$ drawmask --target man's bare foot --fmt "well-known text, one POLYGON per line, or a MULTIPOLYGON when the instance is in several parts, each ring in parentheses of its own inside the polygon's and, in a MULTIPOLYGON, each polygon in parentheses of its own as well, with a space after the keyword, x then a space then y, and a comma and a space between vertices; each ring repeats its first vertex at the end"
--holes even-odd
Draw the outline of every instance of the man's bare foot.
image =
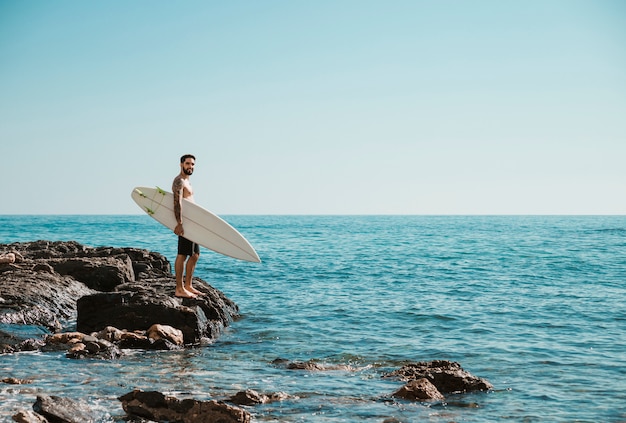
POLYGON ((192 286, 185 286, 185 290, 193 294, 198 296, 203 295, 204 295, 204 293, 196 289, 192 286))
POLYGON ((180 290, 176 289, 175 294, 176 297, 183 298, 190 298, 192 299, 198 297, 195 294, 185 289, 180 290))

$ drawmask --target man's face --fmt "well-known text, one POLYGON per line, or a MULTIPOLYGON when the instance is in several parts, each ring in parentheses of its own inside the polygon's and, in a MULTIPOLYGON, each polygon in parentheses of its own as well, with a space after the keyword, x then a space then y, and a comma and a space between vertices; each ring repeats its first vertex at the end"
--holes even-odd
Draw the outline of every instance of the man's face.
POLYGON ((181 167, 183 171, 186 175, 192 175, 194 170, 195 163, 194 159, 190 158, 187 158, 181 165, 181 167))

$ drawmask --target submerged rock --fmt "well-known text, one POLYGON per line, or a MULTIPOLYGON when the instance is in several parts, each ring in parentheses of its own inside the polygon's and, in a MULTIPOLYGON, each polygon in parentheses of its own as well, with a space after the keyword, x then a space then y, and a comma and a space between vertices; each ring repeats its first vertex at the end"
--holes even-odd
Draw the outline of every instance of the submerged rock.
POLYGON ((250 413, 243 409, 216 400, 202 401, 191 399, 180 400, 172 396, 168 396, 156 391, 147 391, 135 390, 119 397, 124 411, 131 416, 156 421, 163 421, 193 423, 213 422, 228 423, 249 423, 251 419, 250 413))
POLYGON ((269 394, 263 394, 251 389, 239 392, 232 397, 230 397, 229 401, 235 404, 242 405, 253 405, 264 404, 279 401, 283 401, 293 397, 283 392, 276 392, 269 394))
POLYGON ((320 371, 355 371, 355 368, 349 365, 341 364, 329 364, 321 363, 317 361, 313 360, 304 361, 291 361, 280 358, 276 358, 272 363, 274 366, 281 367, 291 370, 320 371))
POLYGON ((422 378, 417 380, 411 380, 404 386, 395 392, 392 396, 411 400, 443 400, 444 398, 443 394, 426 378, 422 378))
POLYGON ((487 381, 477 377, 464 370, 459 363, 442 360, 434 360, 436 361, 411 363, 384 376, 385 377, 394 377, 404 381, 410 381, 419 380, 425 378, 436 387, 439 392, 444 393, 462 393, 474 391, 484 391, 493 389, 493 385, 487 381))
POLYGON ((74 400, 67 398, 55 396, 39 395, 33 407, 34 411, 51 422, 76 423, 89 423, 94 422, 94 414, 90 407, 83 402, 74 400))

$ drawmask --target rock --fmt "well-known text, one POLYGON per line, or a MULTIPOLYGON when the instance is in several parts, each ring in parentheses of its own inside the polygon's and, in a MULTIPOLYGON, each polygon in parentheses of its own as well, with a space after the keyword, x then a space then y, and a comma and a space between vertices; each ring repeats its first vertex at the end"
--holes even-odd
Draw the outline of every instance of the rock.
POLYGON ((11 353, 19 351, 35 351, 39 349, 44 345, 44 341, 29 338, 25 339, 24 337, 13 334, 0 330, 0 354, 5 353, 11 353))
POLYGON ((119 255, 116 257, 103 257, 96 260, 92 257, 65 259, 59 259, 51 260, 50 264, 57 273, 70 276, 94 290, 108 292, 114 290, 117 286, 135 279, 132 263, 127 255, 119 255))
POLYGON ((109 359, 115 359, 121 357, 122 354, 119 348, 114 344, 104 339, 89 340, 86 338, 81 342, 76 344, 69 349, 66 355, 69 358, 83 358, 87 357, 92 358, 109 359))
POLYGON ((3 272, 0 281, 0 295, 4 300, 0 307, 0 323, 28 325, 36 325, 45 327, 52 331, 61 329, 64 322, 76 315, 76 303, 79 298, 94 292, 81 283, 67 276, 27 270, 20 268, 12 271, 3 272))
POLYGON ((154 421, 165 421, 189 423, 215 422, 226 423, 250 423, 251 416, 246 410, 213 400, 207 401, 201 401, 190 399, 180 400, 174 397, 165 395, 159 392, 135 390, 119 397, 125 412, 132 417, 137 417, 154 421))
POLYGON ((20 423, 49 423, 49 421, 43 416, 32 411, 22 410, 12 416, 13 421, 20 423))
POLYGON ((278 358, 271 363, 279 367, 283 367, 290 370, 322 371, 331 371, 335 370, 344 371, 353 371, 355 370, 352 366, 339 364, 335 365, 324 364, 311 360, 305 362, 299 361, 290 362, 289 360, 278 358))
POLYGON ((493 389, 493 385, 487 381, 472 375, 468 372, 461 368, 459 363, 442 360, 434 360, 436 361, 411 363, 384 376, 385 377, 394 377, 404 381, 418 380, 424 378, 428 379, 441 393, 454 393, 476 391, 481 391, 493 389))
POLYGON ((427 378, 421 378, 421 379, 409 381, 406 385, 395 392, 392 396, 402 398, 409 400, 443 400, 444 396, 439 391, 427 378))
MULTIPOLYGON (((200 342, 201 337, 210 337, 206 330, 207 320, 202 308, 183 305, 180 301, 166 294, 156 292, 124 291, 122 292, 100 293, 82 297, 77 304, 77 330, 87 333, 99 331, 108 326, 113 326, 127 331, 140 330, 146 330, 155 324, 162 324, 177 328, 182 331, 185 343, 191 344, 200 342)), ((188 303, 195 300, 183 300, 188 303)))
POLYGON ((149 339, 153 341, 164 339, 176 345, 181 346, 184 344, 183 333, 179 330, 170 326, 158 324, 154 324, 147 330, 146 334, 149 339))
POLYGON ((88 406, 82 402, 63 397, 42 395, 38 395, 35 403, 33 406, 33 410, 47 419, 48 421, 57 423, 89 423, 94 422, 94 414, 88 406))
POLYGON ((117 287, 115 292, 98 293, 82 297, 77 304, 77 330, 87 333, 99 331, 108 326, 129 330, 146 330, 155 324, 167 325, 182 331, 184 344, 198 344, 204 339, 215 339, 232 320, 238 316, 239 311, 237 306, 219 291, 196 278, 196 288, 204 292, 204 295, 195 299, 182 299, 174 297, 175 278, 171 274, 169 279, 162 278, 139 282, 127 283, 117 287))
POLYGON ((56 344, 67 344, 71 342, 76 341, 82 342, 86 335, 80 332, 67 332, 65 333, 60 333, 52 335, 47 336, 45 339, 47 343, 56 344))
POLYGON ((8 384, 12 384, 16 385, 21 384, 27 384, 31 383, 31 381, 24 379, 19 379, 12 377, 1 379, 0 382, 8 384))
MULTIPOLYGON (((161 254, 133 248, 87 247, 73 241, 65 242, 36 241, 27 243, 0 244, 0 251, 15 251, 22 259, 11 264, 0 265, 0 323, 11 325, 30 325, 39 326, 51 332, 59 332, 75 320, 78 331, 84 333, 100 332, 109 327, 144 332, 155 324, 170 326, 181 331, 183 344, 174 332, 151 339, 142 337, 126 338, 124 348, 131 347, 158 349, 172 349, 217 338, 228 324, 239 315, 238 307, 220 292, 200 279, 195 277, 195 287, 205 294, 197 299, 181 299, 174 297, 175 279, 169 262, 161 254)), ((0 333, 0 353, 41 348, 39 342, 7 337, 0 333)), ((108 341, 118 342, 119 333, 110 333, 108 341)), ((87 350, 95 350, 97 346, 92 344, 87 350)), ((51 349, 53 340, 46 345, 51 349)))
POLYGON ((248 389, 249 390, 239 392, 233 396, 229 398, 229 401, 235 404, 240 405, 251 405, 264 404, 273 402, 287 400, 285 399, 291 398, 289 395, 283 392, 276 392, 268 395, 264 394, 261 394, 254 390, 248 389))
POLYGON ((125 332, 112 326, 107 326, 95 335, 96 336, 101 339, 104 339, 110 342, 120 342, 125 332))
POLYGON ((260 394, 254 390, 248 389, 248 390, 239 392, 235 395, 230 398, 230 402, 240 405, 250 405, 263 404, 269 402, 269 396, 260 394))

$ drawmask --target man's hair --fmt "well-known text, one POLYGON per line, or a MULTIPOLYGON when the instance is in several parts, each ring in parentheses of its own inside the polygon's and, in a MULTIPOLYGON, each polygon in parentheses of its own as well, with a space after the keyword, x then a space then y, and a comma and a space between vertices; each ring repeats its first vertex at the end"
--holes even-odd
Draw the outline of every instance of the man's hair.
POLYGON ((190 154, 185 154, 187 155, 183 155, 180 159, 180 163, 184 163, 186 159, 191 158, 195 161, 196 159, 194 155, 190 154))

